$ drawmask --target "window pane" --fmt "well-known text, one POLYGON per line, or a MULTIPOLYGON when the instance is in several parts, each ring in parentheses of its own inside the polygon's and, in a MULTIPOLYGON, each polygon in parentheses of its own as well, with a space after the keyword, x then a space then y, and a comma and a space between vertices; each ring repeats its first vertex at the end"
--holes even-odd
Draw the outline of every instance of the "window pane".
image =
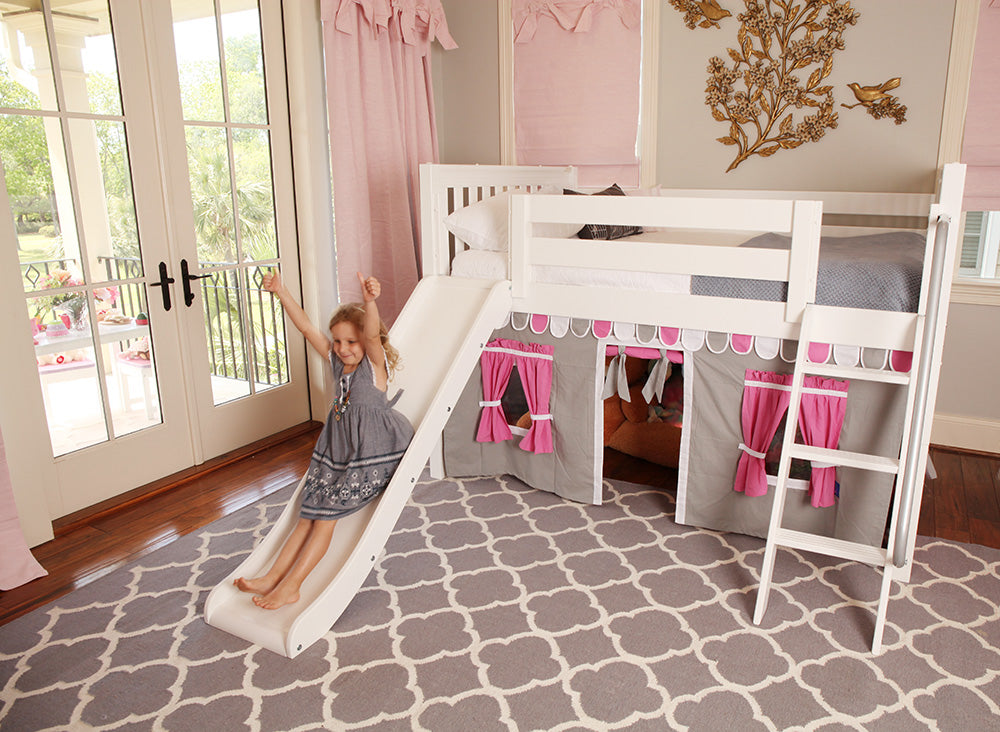
POLYGON ((54 12, 52 16, 53 26, 56 31, 59 67, 66 107, 69 111, 113 115, 120 115, 122 110, 120 96, 116 56, 110 26, 110 18, 107 2, 87 4, 85 12, 80 12, 84 8, 76 8, 72 14, 54 12))
POLYGON ((0 105, 13 108, 55 110, 56 106, 55 94, 44 19, 40 11, 31 11, 15 14, 9 14, 3 17, 0 26, 8 42, 0 45, 0 58, 2 62, 0 73, 0 105))
POLYGON ((225 121, 217 29, 213 0, 174 0, 172 5, 175 46, 184 118, 191 121, 225 121))
POLYGON ((249 129, 233 129, 237 196, 243 261, 250 259, 254 261, 273 259, 277 257, 277 250, 269 137, 267 130, 249 129))
POLYGON ((982 212, 978 210, 965 213, 965 227, 962 238, 959 271, 960 276, 984 279, 1000 279, 1000 212, 994 211, 982 212))
POLYGON ((199 260, 203 265, 223 263, 236 263, 236 243, 231 182, 226 130, 219 128, 204 128, 191 126, 186 129, 189 171, 199 260))
POLYGON ((229 102, 230 120, 239 123, 267 124, 267 112, 264 88, 263 61, 259 15, 256 3, 245 0, 222 0, 223 13, 221 20, 224 41, 226 72, 229 102), (248 5, 252 5, 251 9, 242 10, 248 5))

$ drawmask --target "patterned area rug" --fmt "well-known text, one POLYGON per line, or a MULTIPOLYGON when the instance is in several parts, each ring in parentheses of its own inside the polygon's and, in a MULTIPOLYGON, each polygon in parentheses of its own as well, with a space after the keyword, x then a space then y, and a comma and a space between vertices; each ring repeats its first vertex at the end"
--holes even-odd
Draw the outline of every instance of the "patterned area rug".
POLYGON ((868 653, 879 575, 868 567, 780 551, 769 610, 760 628, 750 622, 763 543, 758 539, 674 525, 672 496, 643 486, 606 482, 604 507, 574 505, 505 477, 420 482, 373 574, 332 631, 292 661, 203 624, 201 612, 205 597, 276 518, 290 487, 0 629, 0 728, 7 730, 440 730, 444 731, 729 729, 1000 730, 1000 550, 921 538, 911 584, 894 587, 882 656, 868 653))

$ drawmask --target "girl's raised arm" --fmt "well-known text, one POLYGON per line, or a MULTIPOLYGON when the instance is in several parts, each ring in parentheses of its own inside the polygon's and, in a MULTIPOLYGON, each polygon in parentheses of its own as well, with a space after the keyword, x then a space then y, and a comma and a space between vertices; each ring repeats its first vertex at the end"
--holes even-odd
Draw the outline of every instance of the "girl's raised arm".
POLYGON ((365 305, 364 329, 363 336, 366 354, 373 366, 376 379, 376 386, 383 391, 388 387, 388 373, 385 354, 381 338, 381 321, 376 303, 377 298, 381 292, 381 286, 378 280, 372 276, 366 278, 358 271, 358 276, 365 305))
POLYGON ((292 296, 283 283, 280 274, 277 270, 272 269, 270 273, 264 275, 262 283, 263 288, 277 296, 292 323, 303 335, 312 347, 325 358, 329 358, 331 343, 329 338, 318 328, 311 321, 305 312, 292 296))

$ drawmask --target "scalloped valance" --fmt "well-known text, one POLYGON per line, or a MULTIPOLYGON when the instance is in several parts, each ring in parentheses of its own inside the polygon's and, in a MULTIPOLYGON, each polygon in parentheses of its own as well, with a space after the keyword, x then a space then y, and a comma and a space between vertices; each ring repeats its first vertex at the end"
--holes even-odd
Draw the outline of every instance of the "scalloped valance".
POLYGON ((641 23, 641 0, 514 0, 512 10, 515 43, 525 43, 533 39, 540 18, 544 16, 551 17, 565 30, 576 33, 586 32, 591 29, 595 15, 605 10, 616 12, 625 27, 631 30, 638 30, 641 23))
MULTIPOLYGON (((648 348, 696 352, 704 348, 716 354, 729 350, 740 355, 754 354, 765 360, 779 358, 787 363, 794 363, 798 343, 778 338, 661 326, 513 312, 506 315, 496 327, 501 328, 509 325, 516 331, 528 330, 537 335, 547 332, 559 339, 570 335, 582 338, 592 335, 596 338, 628 343, 633 341, 648 348)), ((912 352, 814 342, 810 345, 809 360, 815 363, 831 362, 843 366, 863 366, 870 369, 886 369, 896 372, 909 372, 912 365, 912 352)))
POLYGON ((339 32, 354 33, 354 13, 360 11, 362 17, 375 36, 387 31, 392 26, 397 27, 404 44, 423 47, 425 52, 436 38, 444 49, 455 49, 457 45, 450 34, 440 0, 321 0, 321 19, 325 22, 333 22, 339 32))

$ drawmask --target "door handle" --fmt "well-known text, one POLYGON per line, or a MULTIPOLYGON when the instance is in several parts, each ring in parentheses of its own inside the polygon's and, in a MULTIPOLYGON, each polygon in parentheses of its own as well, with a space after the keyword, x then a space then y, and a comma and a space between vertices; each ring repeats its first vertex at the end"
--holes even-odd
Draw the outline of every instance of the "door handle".
POLYGON ((192 280, 196 280, 209 277, 209 274, 199 275, 193 275, 189 273, 189 266, 186 259, 182 259, 180 263, 185 305, 190 307, 194 300, 195 296, 190 284, 192 280))
POLYGON ((164 310, 168 312, 171 308, 171 301, 169 285, 175 283, 174 279, 168 276, 166 263, 162 260, 158 266, 159 273, 160 277, 158 282, 150 283, 150 286, 160 287, 161 291, 164 310))

